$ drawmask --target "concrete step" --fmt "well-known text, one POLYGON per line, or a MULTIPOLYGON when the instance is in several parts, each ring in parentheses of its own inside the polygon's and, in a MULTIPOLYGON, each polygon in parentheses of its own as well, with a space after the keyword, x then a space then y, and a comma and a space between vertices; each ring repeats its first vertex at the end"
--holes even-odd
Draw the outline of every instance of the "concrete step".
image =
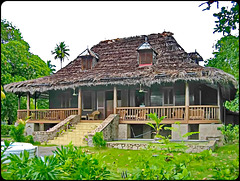
POLYGON ((96 128, 98 128, 96 127, 102 123, 81 123, 81 122, 74 126, 76 128, 71 130, 73 131, 68 131, 64 133, 64 134, 57 137, 53 140, 49 140, 48 144, 64 145, 68 145, 72 140, 73 145, 78 146, 87 146, 87 144, 84 140, 83 142, 84 135, 85 135, 90 132, 96 128))

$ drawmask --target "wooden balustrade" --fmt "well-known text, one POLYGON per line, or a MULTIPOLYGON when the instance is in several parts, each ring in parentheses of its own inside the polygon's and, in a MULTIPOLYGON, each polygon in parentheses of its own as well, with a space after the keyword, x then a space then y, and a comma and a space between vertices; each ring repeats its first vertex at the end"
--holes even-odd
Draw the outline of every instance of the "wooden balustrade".
MULTIPOLYGON (((117 108, 117 112, 120 116, 120 120, 123 121, 127 120, 138 121, 142 121, 149 120, 149 119, 146 114, 152 113, 156 113, 159 118, 162 116, 168 116, 164 119, 167 120, 178 120, 183 121, 186 114, 186 107, 184 106, 161 106, 157 107, 119 107, 117 108)), ((184 120, 219 120, 219 116, 218 111, 219 113, 219 107, 217 106, 190 106, 188 107, 187 107, 189 114, 189 118, 184 120)))
MULTIPOLYGON (((156 113, 159 118, 162 116, 166 116, 165 120, 179 121, 198 120, 219 120, 219 106, 197 105, 199 106, 191 106, 187 107, 183 106, 170 106, 148 107, 116 107, 117 112, 120 116, 120 121, 145 121, 149 120, 147 114, 152 113, 156 113), (189 118, 185 119, 187 109, 189 114, 189 118)), ((63 120, 69 116, 78 114, 78 108, 68 108, 66 109, 47 109, 29 110, 31 117, 31 119, 35 120, 39 120, 43 119, 48 120, 63 120)), ((27 114, 27 110, 18 110, 18 119, 26 119, 27 114)))
POLYGON ((217 120, 221 119, 219 117, 219 107, 217 106, 210 106, 207 105, 203 106, 189 106, 189 119, 192 120, 217 120))
MULTIPOLYGON (((78 113, 78 108, 68 108, 66 109, 45 109, 29 110, 31 118, 29 119, 35 120, 39 120, 43 119, 48 120, 63 120, 69 116, 72 115, 77 115, 78 113)), ((26 119, 27 115, 27 110, 18 110, 18 119, 26 119)))
POLYGON ((156 113, 158 117, 164 116, 168 116, 165 119, 183 120, 184 118, 185 106, 162 106, 160 107, 119 107, 117 108, 117 112, 120 116, 120 120, 142 120, 140 121, 148 120, 147 114, 152 113, 156 113))

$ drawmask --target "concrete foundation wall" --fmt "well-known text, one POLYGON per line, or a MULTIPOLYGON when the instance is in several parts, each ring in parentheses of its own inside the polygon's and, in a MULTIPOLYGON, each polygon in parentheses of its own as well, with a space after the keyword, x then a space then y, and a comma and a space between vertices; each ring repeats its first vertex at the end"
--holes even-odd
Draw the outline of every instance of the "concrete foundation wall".
MULTIPOLYGON (((188 124, 182 124, 178 125, 176 124, 172 124, 172 127, 174 127, 179 130, 180 130, 181 134, 182 135, 186 134, 188 131, 188 124)), ((175 140, 181 140, 180 136, 179 135, 178 131, 172 131, 172 135, 171 133, 172 137, 172 139, 175 140)), ((183 139, 183 140, 187 140, 189 138, 186 137, 184 138, 183 139)))
POLYGON ((126 124, 119 124, 118 139, 126 139, 130 137, 130 125, 126 124))
POLYGON ((220 137, 221 140, 223 140, 223 137, 220 130, 217 130, 217 128, 222 126, 222 124, 199 124, 199 140, 207 140, 209 136, 210 137, 220 137))

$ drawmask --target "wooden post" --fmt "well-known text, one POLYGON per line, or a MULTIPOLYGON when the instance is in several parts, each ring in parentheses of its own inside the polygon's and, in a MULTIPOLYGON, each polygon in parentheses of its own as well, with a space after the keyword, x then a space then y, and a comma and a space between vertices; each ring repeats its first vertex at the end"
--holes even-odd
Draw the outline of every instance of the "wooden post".
MULTIPOLYGON (((18 110, 22 109, 21 108, 20 106, 21 104, 21 96, 19 92, 18 97, 18 110)), ((20 112, 17 112, 17 119, 20 119, 20 112)))
POLYGON ((187 121, 188 123, 189 119, 189 85, 187 81, 185 84, 185 121, 187 121))
POLYGON ((27 92, 27 117, 31 116, 30 115, 30 92, 27 92))
POLYGON ((114 88, 114 93, 113 91, 114 96, 114 100, 113 101, 114 103, 113 102, 114 107, 114 114, 117 114, 117 89, 115 85, 114 88))
POLYGON ((217 97, 218 111, 218 119, 221 120, 221 110, 220 112, 221 106, 221 95, 220 90, 220 86, 218 83, 217 88, 217 97))
POLYGON ((36 93, 35 91, 34 97, 35 109, 36 111, 36 107, 37 101, 36 103, 37 98, 36 93))
POLYGON ((78 90, 78 115, 80 115, 80 119, 81 121, 82 111, 82 91, 80 87, 78 90))
POLYGON ((20 110, 21 100, 21 96, 19 92, 18 97, 18 110, 20 110))

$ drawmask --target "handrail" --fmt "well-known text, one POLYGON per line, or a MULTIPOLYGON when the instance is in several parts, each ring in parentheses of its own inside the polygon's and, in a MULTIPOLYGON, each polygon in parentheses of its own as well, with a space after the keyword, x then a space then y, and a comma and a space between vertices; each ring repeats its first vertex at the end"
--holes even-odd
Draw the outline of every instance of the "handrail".
POLYGON ((148 114, 152 112, 152 113, 156 113, 158 117, 164 116, 168 116, 164 119, 169 120, 219 120, 219 107, 215 105, 192 105, 187 107, 185 106, 170 106, 140 107, 117 107, 117 112, 120 116, 120 120, 122 121, 126 120, 139 121, 144 121, 148 120, 147 115, 148 114), (188 111, 189 118, 187 115, 186 111, 188 111), (186 118, 184 117, 187 116, 186 118))
POLYGON ((66 108, 62 109, 38 109, 22 110, 18 110, 18 119, 25 119, 27 116, 27 112, 29 111, 31 118, 29 119, 39 120, 43 119, 52 120, 63 120, 67 118, 68 116, 73 115, 78 115, 78 108, 66 108))

